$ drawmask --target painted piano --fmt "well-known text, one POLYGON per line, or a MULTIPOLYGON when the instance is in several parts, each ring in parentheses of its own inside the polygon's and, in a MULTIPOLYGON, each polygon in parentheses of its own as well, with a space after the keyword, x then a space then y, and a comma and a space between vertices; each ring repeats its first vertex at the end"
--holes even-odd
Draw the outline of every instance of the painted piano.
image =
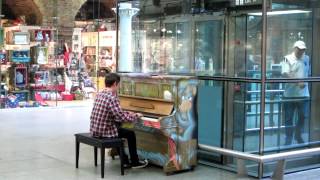
POLYGON ((192 170, 197 164, 197 127, 196 104, 197 86, 198 82, 194 77, 180 76, 159 75, 155 76, 146 74, 135 74, 130 73, 126 74, 121 74, 121 82, 119 92, 120 103, 122 108, 126 110, 142 113, 144 115, 137 124, 124 124, 124 128, 130 128, 135 131, 137 138, 137 147, 139 157, 148 159, 150 163, 163 167, 163 171, 167 174, 171 174, 179 171, 192 170))

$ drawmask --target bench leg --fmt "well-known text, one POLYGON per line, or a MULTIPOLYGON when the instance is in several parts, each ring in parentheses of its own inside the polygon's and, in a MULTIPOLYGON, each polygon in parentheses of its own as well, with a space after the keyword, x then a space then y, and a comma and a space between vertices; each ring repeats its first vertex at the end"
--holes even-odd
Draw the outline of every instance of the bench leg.
POLYGON ((96 167, 97 165, 97 147, 94 147, 94 163, 96 167))
POLYGON ((121 171, 121 175, 124 175, 124 148, 123 144, 122 144, 119 149, 120 149, 120 161, 121 171))
POLYGON ((100 148, 101 152, 101 178, 104 178, 104 172, 105 158, 105 148, 103 147, 100 148))
POLYGON ((78 168, 79 160, 79 153, 80 141, 79 143, 76 139, 76 168, 78 168))

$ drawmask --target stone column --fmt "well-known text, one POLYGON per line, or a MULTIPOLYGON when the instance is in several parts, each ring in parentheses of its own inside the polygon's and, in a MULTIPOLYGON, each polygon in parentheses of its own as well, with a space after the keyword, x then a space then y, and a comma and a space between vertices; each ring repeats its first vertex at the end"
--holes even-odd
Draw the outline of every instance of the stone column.
POLYGON ((120 29, 120 52, 118 64, 118 71, 123 72, 133 72, 133 68, 132 49, 132 17, 140 10, 136 8, 132 8, 132 5, 129 3, 120 3, 119 11, 120 23, 119 27, 120 29))

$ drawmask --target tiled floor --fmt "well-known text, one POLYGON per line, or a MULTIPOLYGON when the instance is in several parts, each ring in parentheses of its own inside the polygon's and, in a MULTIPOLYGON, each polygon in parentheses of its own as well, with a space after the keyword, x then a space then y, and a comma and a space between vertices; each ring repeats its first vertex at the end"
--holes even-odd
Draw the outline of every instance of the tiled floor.
MULTIPOLYGON (((89 180, 100 179, 100 167, 95 168, 93 164, 93 148, 82 144, 80 151, 80 160, 79 169, 76 169, 74 163, 74 138, 73 134, 79 132, 87 132, 89 124, 89 116, 91 108, 87 106, 85 107, 43 108, 22 109, 8 110, 0 110, 0 180, 89 180)), ((105 179, 135 179, 139 180, 150 179, 156 180, 165 179, 205 179, 216 180, 251 179, 249 178, 239 178, 233 173, 211 167, 200 165, 193 171, 169 176, 164 175, 160 169, 155 167, 149 167, 145 169, 133 170, 125 170, 125 176, 120 176, 119 161, 108 158, 106 161, 105 175, 105 179)), ((315 179, 319 179, 320 173, 319 169, 298 173, 286 175, 285 179, 306 179, 310 180, 315 179)))

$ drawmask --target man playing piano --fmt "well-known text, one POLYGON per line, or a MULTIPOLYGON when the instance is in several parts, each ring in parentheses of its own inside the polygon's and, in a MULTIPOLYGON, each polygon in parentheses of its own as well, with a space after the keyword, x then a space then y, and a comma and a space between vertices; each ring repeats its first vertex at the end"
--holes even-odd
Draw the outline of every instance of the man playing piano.
POLYGON ((107 138, 118 137, 127 139, 130 157, 131 163, 130 163, 127 154, 124 158, 124 163, 126 167, 139 168, 145 168, 148 164, 147 160, 140 161, 137 154, 136 137, 134 131, 122 128, 120 126, 122 122, 134 122, 138 121, 139 117, 142 117, 142 114, 122 110, 119 100, 117 96, 117 91, 119 87, 120 76, 115 73, 108 73, 105 78, 105 84, 106 88, 100 92, 96 96, 90 118, 90 132, 94 137, 107 138))

